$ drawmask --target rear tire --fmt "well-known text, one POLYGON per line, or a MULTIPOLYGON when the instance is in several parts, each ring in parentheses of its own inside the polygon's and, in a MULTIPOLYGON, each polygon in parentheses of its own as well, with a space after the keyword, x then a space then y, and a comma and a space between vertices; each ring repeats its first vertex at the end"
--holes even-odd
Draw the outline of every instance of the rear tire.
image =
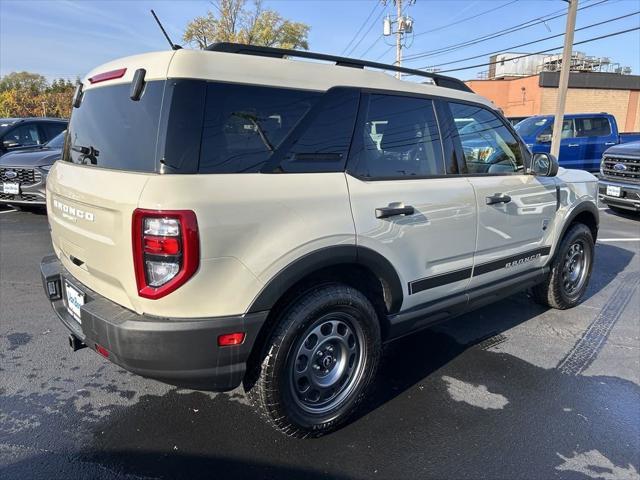
POLYGON ((563 238, 551 264, 551 271, 545 281, 533 288, 534 299, 539 303, 557 309, 567 309, 576 306, 587 289, 592 270, 594 254, 594 241, 590 229, 584 224, 578 223, 571 226, 563 238))
POLYGON ((377 370, 381 349, 380 328, 377 314, 369 300, 360 291, 345 285, 332 283, 314 287, 296 298, 282 311, 253 375, 254 383, 246 386, 250 399, 263 418, 276 429, 289 436, 302 438, 320 436, 336 429, 347 421, 363 398, 377 370))

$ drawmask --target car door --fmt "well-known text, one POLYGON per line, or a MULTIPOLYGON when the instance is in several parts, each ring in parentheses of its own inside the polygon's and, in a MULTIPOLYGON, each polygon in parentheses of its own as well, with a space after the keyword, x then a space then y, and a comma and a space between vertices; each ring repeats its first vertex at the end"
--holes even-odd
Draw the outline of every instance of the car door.
MULTIPOLYGON (((565 168, 582 168, 583 163, 582 150, 582 144, 580 139, 576 138, 574 118, 566 118, 563 120, 558 160, 565 168)), ((532 149, 532 153, 544 152, 549 153, 551 149, 551 144, 553 125, 553 117, 551 117, 548 125, 537 135, 536 140, 537 144, 532 149)))
POLYGON ((526 150, 501 117, 488 108, 480 105, 454 102, 446 102, 456 130, 452 136, 461 161, 460 172, 474 188, 478 218, 473 273, 469 285, 469 291, 543 265, 549 255, 557 201, 556 183, 554 178, 536 177, 526 172, 525 163, 526 150), (455 121, 459 118, 471 118, 474 122, 460 129, 455 121))
POLYGON ((595 116, 591 117, 577 117, 575 120, 576 134, 577 140, 579 140, 581 151, 580 155, 583 162, 580 167, 573 167, 591 171, 598 171, 604 150, 614 144, 610 122, 609 118, 602 116, 595 116))
POLYGON ((346 176, 355 226, 357 246, 375 251, 390 261, 400 278, 404 290, 402 311, 450 295, 463 294, 469 282, 475 245, 476 221, 476 209, 473 188, 464 177, 446 178, 442 142, 432 100, 424 97, 394 95, 373 92, 363 94, 351 148, 346 176))

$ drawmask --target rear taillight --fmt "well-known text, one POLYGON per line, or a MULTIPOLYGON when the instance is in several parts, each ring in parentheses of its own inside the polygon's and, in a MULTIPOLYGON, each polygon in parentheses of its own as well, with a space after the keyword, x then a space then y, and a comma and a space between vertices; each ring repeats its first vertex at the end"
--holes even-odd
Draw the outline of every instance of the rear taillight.
POLYGON ((138 292, 141 297, 153 299, 158 299, 172 292, 181 286, 197 271, 199 264, 199 238, 197 222, 195 213, 189 210, 169 211, 137 209, 133 212, 132 227, 132 237, 135 272, 138 292))

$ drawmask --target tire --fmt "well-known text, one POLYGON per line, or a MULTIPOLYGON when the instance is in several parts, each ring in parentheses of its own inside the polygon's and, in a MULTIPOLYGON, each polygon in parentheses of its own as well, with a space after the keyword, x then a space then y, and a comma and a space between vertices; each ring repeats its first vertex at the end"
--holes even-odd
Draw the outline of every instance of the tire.
POLYGON ((345 285, 332 283, 314 287, 296 298, 281 312, 252 377, 254 381, 247 388, 249 398, 262 417, 275 428, 288 436, 301 438, 321 436, 342 426, 356 410, 376 373, 381 351, 380 325, 375 309, 366 297, 356 289, 345 285))
POLYGON ((546 280, 533 288, 534 299, 539 303, 557 309, 567 309, 576 306, 587 289, 593 266, 594 250, 594 240, 590 230, 585 224, 577 223, 570 227, 563 238, 551 264, 551 270, 546 280))

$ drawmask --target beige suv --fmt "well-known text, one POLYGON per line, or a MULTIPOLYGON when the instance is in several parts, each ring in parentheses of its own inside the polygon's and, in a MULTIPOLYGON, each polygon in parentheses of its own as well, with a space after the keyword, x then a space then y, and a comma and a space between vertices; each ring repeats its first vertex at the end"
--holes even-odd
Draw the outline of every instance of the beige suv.
POLYGON ((78 88, 62 158, 49 172, 47 206, 55 255, 42 260, 43 285, 76 350, 86 345, 111 361, 145 377, 195 389, 228 390, 243 385, 259 411, 273 426, 292 436, 316 436, 337 428, 349 418, 375 376, 382 344, 531 286, 537 299, 560 309, 574 306, 585 291, 591 270, 598 224, 595 177, 583 171, 559 170, 555 159, 544 153, 533 158, 506 120, 486 101, 457 79, 351 59, 277 49, 218 43, 206 51, 180 50, 146 54, 113 61, 92 71, 78 88), (397 70, 433 83, 420 83, 393 78, 382 70, 397 70))

